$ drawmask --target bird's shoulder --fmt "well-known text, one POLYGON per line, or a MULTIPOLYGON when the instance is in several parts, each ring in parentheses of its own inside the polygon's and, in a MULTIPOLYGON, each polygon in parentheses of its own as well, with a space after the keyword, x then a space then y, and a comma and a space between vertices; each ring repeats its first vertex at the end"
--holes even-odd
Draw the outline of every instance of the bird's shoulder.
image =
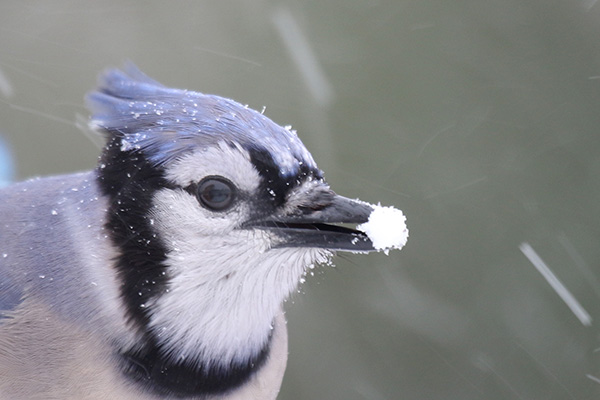
POLYGON ((80 193, 90 197, 84 190, 85 186, 94 176, 90 173, 79 173, 77 174, 31 179, 4 187, 0 191, 0 324, 5 323, 23 300, 30 288, 32 276, 43 276, 48 270, 49 260, 57 260, 68 261, 66 257, 56 257, 53 251, 59 247, 65 249, 64 238, 68 225, 60 218, 62 210, 68 203, 80 205, 79 201, 73 197, 80 193))

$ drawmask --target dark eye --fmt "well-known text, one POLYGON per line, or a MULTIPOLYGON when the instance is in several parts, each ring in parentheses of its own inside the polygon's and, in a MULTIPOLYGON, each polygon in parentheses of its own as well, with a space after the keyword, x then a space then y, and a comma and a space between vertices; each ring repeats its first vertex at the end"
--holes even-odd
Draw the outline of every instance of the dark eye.
POLYGON ((206 208, 213 211, 223 211, 231 207, 235 199, 236 189, 232 182, 225 178, 217 176, 211 176, 203 179, 199 184, 197 190, 197 197, 201 204, 206 208))

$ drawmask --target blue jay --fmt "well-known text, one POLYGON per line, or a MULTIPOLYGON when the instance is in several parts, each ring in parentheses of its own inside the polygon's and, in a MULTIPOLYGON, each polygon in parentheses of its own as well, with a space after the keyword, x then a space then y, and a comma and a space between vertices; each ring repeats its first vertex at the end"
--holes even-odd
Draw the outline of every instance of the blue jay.
POLYGON ((105 134, 107 142, 95 171, 31 180, 0 189, 0 399, 271 399, 277 397, 287 360, 287 334, 282 305, 309 268, 328 261, 335 251, 368 252, 376 249, 366 233, 339 225, 365 223, 376 206, 339 196, 329 188, 311 155, 292 129, 280 127, 262 114, 229 99, 197 92, 167 88, 130 66, 124 70, 108 70, 100 79, 99 88, 86 97, 92 113, 91 125, 105 134))

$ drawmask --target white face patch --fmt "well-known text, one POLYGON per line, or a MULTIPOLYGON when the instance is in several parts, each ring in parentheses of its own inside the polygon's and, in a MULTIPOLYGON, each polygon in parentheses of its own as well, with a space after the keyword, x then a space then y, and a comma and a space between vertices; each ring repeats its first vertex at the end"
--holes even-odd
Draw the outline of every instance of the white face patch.
POLYGON ((168 291, 147 306, 151 314, 150 327, 174 360, 193 357, 209 364, 225 366, 232 361, 244 362, 259 353, 268 339, 272 322, 284 301, 296 288, 307 268, 317 263, 327 262, 332 253, 322 249, 294 248, 270 249, 271 241, 268 231, 251 229, 236 229, 247 212, 241 207, 219 214, 203 209, 194 196, 186 192, 163 189, 155 194, 153 222, 169 251, 166 263, 169 280, 168 291))
POLYGON ((230 180, 241 190, 248 192, 252 192, 256 190, 260 181, 260 177, 254 166, 250 161, 250 157, 247 151, 238 146, 232 147, 225 142, 221 142, 216 146, 212 146, 185 156, 168 166, 166 170, 166 178, 184 188, 194 182, 198 182, 203 178, 210 175, 222 176, 230 180))
POLYGON ((248 215, 247 204, 240 202, 225 212, 217 212, 211 211, 201 206, 196 197, 183 190, 162 189, 155 193, 152 210, 149 215, 152 224, 157 225, 157 231, 161 233, 162 239, 167 241, 167 245, 174 243, 176 238, 222 236, 226 236, 244 220, 243 216, 248 215))
MULTIPOLYGON (((296 288, 308 268, 315 264, 328 262, 331 252, 327 250, 310 248, 291 248, 271 249, 273 238, 267 229, 241 229, 240 224, 248 219, 250 205, 242 201, 222 212, 208 210, 201 205, 195 196, 182 189, 161 189, 154 194, 153 207, 148 217, 168 251, 166 263, 168 278, 168 291, 145 305, 150 313, 150 328, 173 360, 181 360, 189 357, 206 363, 226 367, 232 362, 246 362, 250 357, 257 356, 267 342, 272 329, 271 325, 283 302, 296 288)), ((224 144, 188 155, 168 166, 166 173, 168 179, 183 187, 210 175, 224 176, 242 191, 253 193, 258 189, 261 179, 245 150, 224 144)))

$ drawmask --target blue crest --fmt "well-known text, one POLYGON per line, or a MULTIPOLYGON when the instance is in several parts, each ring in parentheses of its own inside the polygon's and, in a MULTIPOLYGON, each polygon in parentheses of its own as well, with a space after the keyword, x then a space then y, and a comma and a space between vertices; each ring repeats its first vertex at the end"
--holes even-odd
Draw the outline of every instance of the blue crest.
POLYGON ((268 152, 278 168, 280 176, 293 176, 301 169, 318 170, 311 155, 293 130, 279 126, 262 114, 230 99, 186 90, 168 88, 148 77, 132 64, 128 64, 124 71, 113 69, 107 71, 100 77, 98 90, 87 95, 87 103, 92 113, 92 125, 121 138, 121 150, 137 149, 144 152, 147 158, 156 165, 162 165, 197 149, 213 145, 221 141, 240 146, 250 152, 268 152))

